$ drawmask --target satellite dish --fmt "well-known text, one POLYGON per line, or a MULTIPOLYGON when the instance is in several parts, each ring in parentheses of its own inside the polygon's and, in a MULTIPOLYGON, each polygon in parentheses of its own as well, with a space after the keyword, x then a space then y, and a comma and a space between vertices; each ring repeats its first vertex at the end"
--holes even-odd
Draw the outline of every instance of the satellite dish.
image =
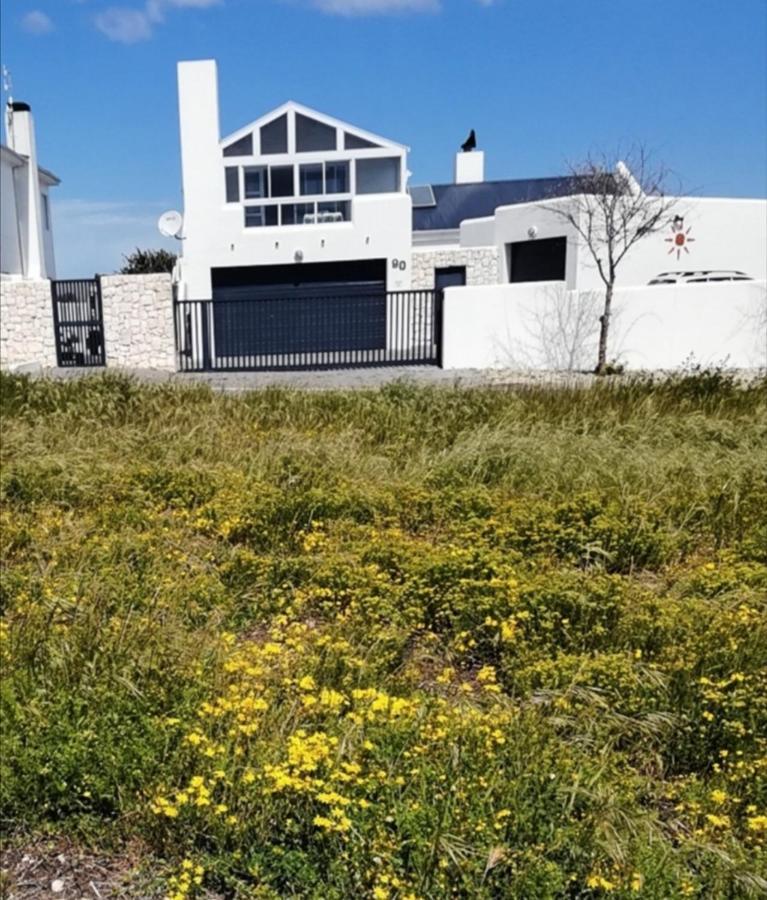
POLYGON ((183 225, 183 217, 177 210, 170 210, 163 213, 158 220, 158 228, 161 234, 166 237, 175 237, 179 239, 183 225))

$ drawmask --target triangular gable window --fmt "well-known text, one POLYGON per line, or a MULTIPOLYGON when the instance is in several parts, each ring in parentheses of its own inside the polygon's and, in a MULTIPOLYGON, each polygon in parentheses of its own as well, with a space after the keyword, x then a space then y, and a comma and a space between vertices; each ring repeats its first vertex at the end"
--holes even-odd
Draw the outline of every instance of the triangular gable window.
POLYGON ((253 155, 253 135, 250 133, 225 147, 222 154, 226 157, 237 156, 249 156, 253 155))
POLYGON ((296 152, 333 151, 337 149, 337 133, 335 128, 296 112, 296 152))
POLYGON ((360 149, 379 148, 380 145, 348 132, 344 132, 344 149, 360 149))
POLYGON ((287 114, 284 114, 260 127, 261 155, 274 154, 282 154, 288 152, 287 114))

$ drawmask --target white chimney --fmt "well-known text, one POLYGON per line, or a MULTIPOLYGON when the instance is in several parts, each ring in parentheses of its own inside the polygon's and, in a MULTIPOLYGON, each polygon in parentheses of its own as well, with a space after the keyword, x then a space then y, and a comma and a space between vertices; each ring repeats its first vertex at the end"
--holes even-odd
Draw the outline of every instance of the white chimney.
POLYGON ((455 161, 455 178, 454 180, 456 184, 475 183, 484 181, 484 151, 472 150, 474 151, 460 151, 456 154, 455 161))
POLYGON ((217 70, 216 60, 180 61, 177 68, 178 79, 180 132, 185 231, 190 224, 193 228, 197 217, 206 214, 206 210, 220 206, 224 198, 224 183, 220 145, 217 70))
POLYGON ((28 162, 26 166, 19 170, 17 176, 23 179, 18 196, 20 217, 24 227, 21 235, 24 273, 28 278, 42 278, 44 274, 44 252, 42 232, 41 201, 41 193, 36 148, 34 123, 30 107, 27 103, 9 101, 8 115, 6 120, 8 144, 13 151, 27 158, 28 162))

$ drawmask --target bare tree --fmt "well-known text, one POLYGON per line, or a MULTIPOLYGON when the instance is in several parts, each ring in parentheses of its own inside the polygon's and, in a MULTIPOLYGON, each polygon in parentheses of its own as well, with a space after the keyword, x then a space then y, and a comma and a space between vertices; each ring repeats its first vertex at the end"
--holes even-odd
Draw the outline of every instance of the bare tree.
POLYGON ((649 155, 640 145, 620 159, 606 154, 589 158, 569 169, 575 193, 561 203, 547 204, 545 209, 564 220, 575 231, 593 259, 600 277, 605 286, 604 306, 599 318, 600 322, 596 374, 604 374, 607 370, 607 351, 614 290, 618 268, 632 247, 644 237, 665 227, 678 199, 667 194, 666 185, 670 173, 661 165, 653 165, 649 155))

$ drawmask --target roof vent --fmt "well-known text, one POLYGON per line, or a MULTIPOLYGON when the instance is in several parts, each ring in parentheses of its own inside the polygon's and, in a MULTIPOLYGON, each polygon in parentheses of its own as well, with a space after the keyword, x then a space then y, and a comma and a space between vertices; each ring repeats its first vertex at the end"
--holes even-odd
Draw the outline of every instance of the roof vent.
POLYGON ((436 202, 433 190, 430 184, 420 186, 408 186, 408 192, 411 196, 413 208, 427 208, 436 206, 436 202))
POLYGON ((13 101, 8 104, 13 112, 27 112, 31 111, 30 105, 24 102, 18 101, 13 101))

